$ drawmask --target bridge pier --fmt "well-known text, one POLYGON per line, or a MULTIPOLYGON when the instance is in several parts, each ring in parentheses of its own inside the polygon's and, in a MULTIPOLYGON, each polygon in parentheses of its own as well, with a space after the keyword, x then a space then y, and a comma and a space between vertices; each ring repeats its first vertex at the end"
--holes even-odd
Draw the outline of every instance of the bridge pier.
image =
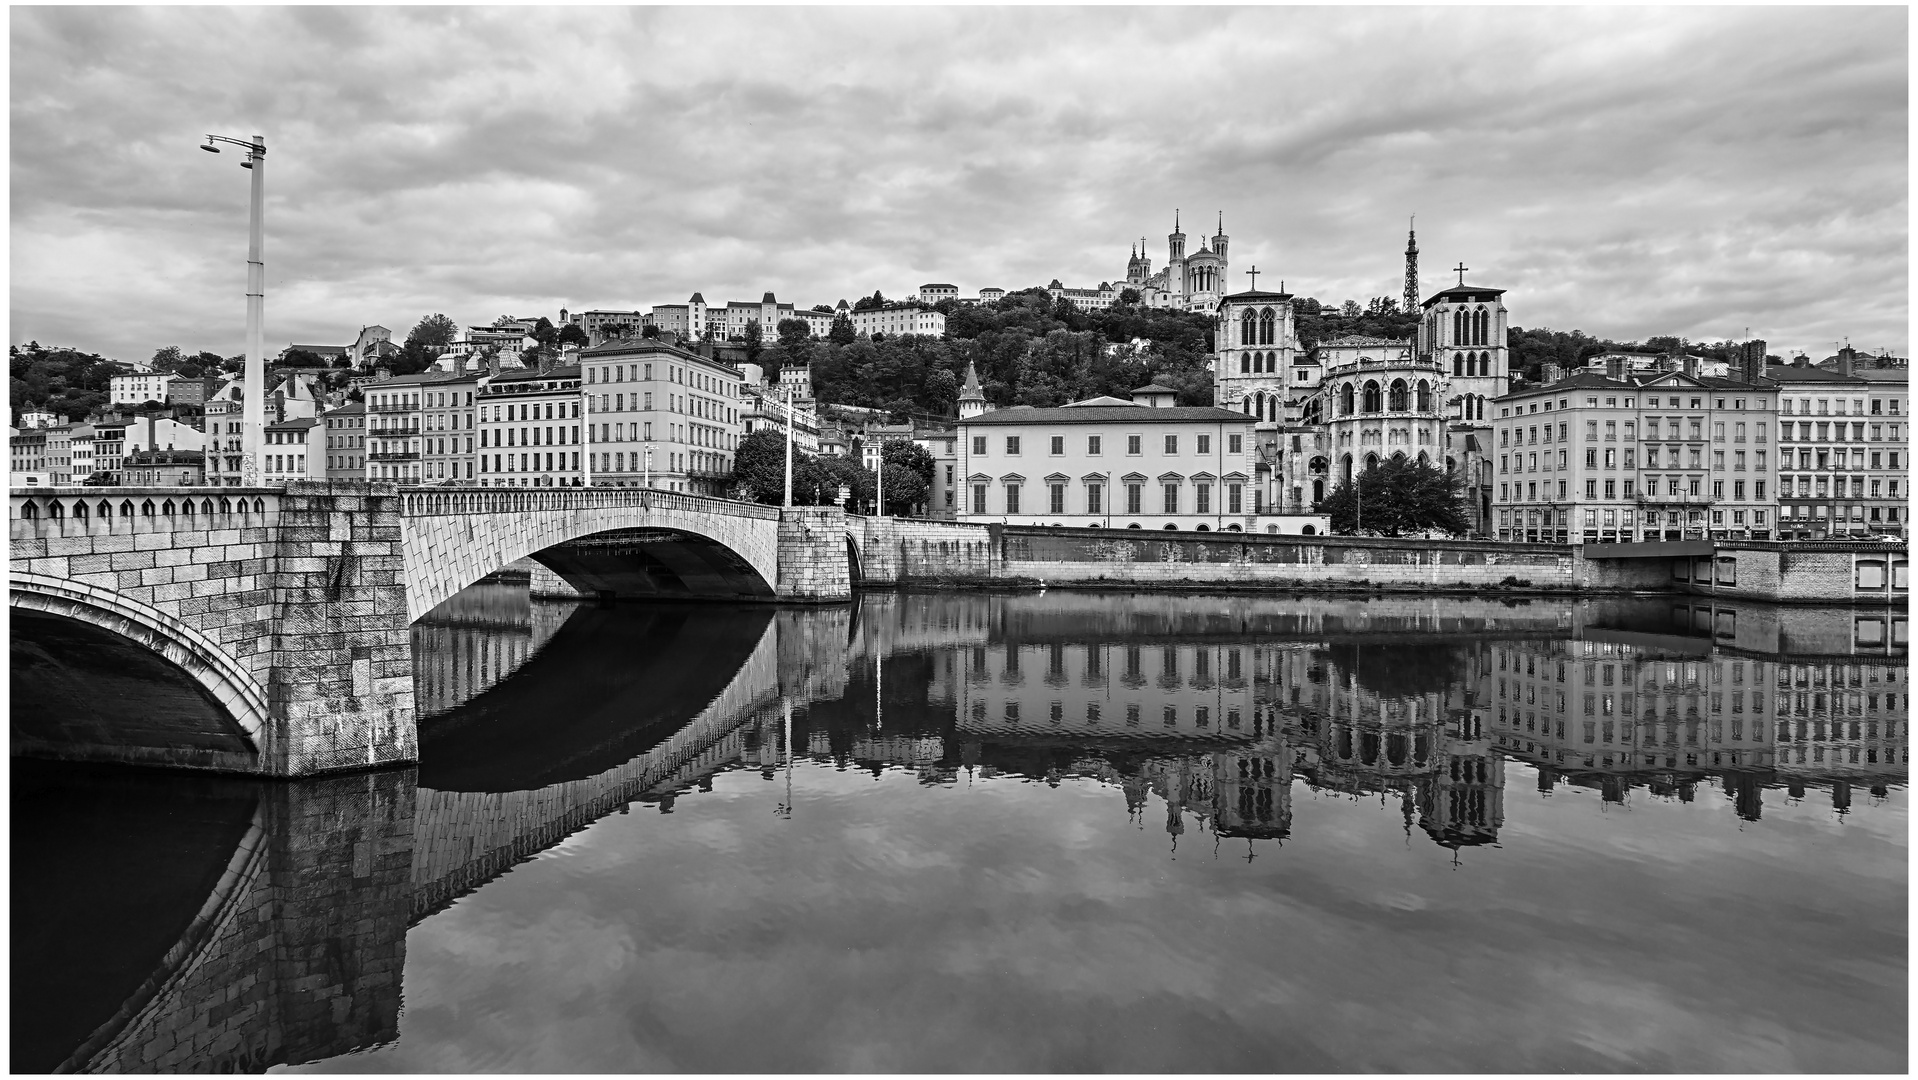
POLYGON ((780 511, 778 538, 776 597, 779 601, 801 603, 828 603, 849 601, 852 597, 852 581, 847 548, 849 537, 846 514, 838 506, 785 508, 780 511))

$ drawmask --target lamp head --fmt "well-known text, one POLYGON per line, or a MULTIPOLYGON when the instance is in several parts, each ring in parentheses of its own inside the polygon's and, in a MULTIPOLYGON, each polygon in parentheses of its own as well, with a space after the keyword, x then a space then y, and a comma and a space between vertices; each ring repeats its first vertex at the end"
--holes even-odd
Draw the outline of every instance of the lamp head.
POLYGON ((219 153, 220 149, 212 143, 210 135, 207 142, 199 148, 212 153, 219 153))
POLYGON ((254 168, 254 162, 250 159, 241 162, 241 167, 245 169, 250 169, 254 168))

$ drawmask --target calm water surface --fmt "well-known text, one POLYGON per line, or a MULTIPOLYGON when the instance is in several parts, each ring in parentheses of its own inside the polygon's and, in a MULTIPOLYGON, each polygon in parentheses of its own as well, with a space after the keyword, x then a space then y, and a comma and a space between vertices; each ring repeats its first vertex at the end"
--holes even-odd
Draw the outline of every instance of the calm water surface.
POLYGON ((1905 615, 1678 602, 1341 601, 1088 594, 869 597, 854 608, 578 607, 480 585, 415 626, 423 742, 419 769, 289 786, 14 764, 13 1067, 302 1068, 369 1071, 1903 1071, 1907 1052, 1907 672, 1905 615))

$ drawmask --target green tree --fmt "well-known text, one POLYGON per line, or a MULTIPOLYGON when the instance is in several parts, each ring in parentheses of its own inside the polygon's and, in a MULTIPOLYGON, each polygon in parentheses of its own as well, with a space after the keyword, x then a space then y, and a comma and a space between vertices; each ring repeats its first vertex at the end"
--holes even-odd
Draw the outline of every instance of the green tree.
POLYGON ((757 362, 758 357, 764 346, 764 333, 759 321, 755 319, 747 322, 744 331, 744 340, 746 359, 748 363, 757 362))
MULTIPOLYGON (((731 485, 739 498, 771 505, 784 503, 786 438, 776 430, 762 429, 743 437, 735 451, 731 485)), ((796 494, 804 490, 800 477, 802 463, 810 460, 810 456, 794 448, 794 490, 796 494)))
POLYGON ((810 326, 806 321, 795 318, 786 318, 778 321, 775 328, 779 345, 792 348, 808 341, 810 337, 810 326))
POLYGON ((156 372, 165 373, 175 373, 186 360, 180 347, 170 345, 159 349, 152 356, 152 366, 156 372))
POLYGON ((836 345, 843 346, 852 344, 857 339, 857 332, 849 315, 845 311, 836 314, 828 335, 830 341, 836 345))
MULTIPOLYGON (((818 488, 807 496, 812 505, 831 505, 837 502, 839 489, 842 485, 849 489, 847 509, 869 508, 874 497, 876 484, 874 474, 851 458, 823 455, 813 459, 818 488)), ((796 482, 796 492, 806 494, 805 490, 796 482)))
POLYGON ((326 363, 320 356, 308 350, 300 349, 289 349, 282 356, 280 362, 287 366, 306 368, 325 367, 326 363))
POLYGON ((557 341, 561 346, 570 345, 580 347, 588 346, 590 340, 589 336, 580 325, 570 323, 560 328, 557 335, 557 341))
POLYGON ((1437 467, 1394 456, 1360 473, 1356 486, 1343 480, 1315 506, 1315 512, 1329 514, 1334 532, 1345 534, 1360 532, 1393 537, 1433 530, 1461 536, 1468 531, 1462 478, 1437 467))
POLYGON ((926 480, 916 471, 908 467, 888 462, 883 465, 884 483, 885 514, 910 515, 923 505, 927 498, 928 488, 926 480))
POLYGON ((1138 289, 1129 287, 1121 290, 1117 299, 1117 303, 1123 305, 1138 305, 1142 299, 1142 294, 1138 289))

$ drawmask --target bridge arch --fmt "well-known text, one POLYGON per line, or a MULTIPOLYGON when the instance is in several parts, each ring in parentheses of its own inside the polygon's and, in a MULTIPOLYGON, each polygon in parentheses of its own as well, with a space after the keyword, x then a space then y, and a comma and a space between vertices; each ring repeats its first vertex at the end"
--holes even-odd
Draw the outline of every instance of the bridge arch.
POLYGON ((630 557, 635 545, 649 545, 655 564, 666 576, 696 574, 716 587, 716 595, 740 599, 774 599, 777 582, 779 509, 671 492, 622 489, 498 489, 404 493, 403 541, 409 621, 415 621, 465 587, 523 558, 534 557, 577 586, 593 592, 595 576, 611 572, 609 558, 622 550, 630 557))
MULTIPOLYGON (((46 748, 54 756, 108 757, 114 760, 138 761, 158 752, 167 764, 194 764, 210 768, 252 771, 271 753, 268 696, 252 672, 223 647, 174 616, 114 591, 30 571, 15 571, 9 579, 10 636, 16 664, 32 646, 32 622, 39 618, 80 624, 85 641, 75 643, 88 653, 123 642, 160 659, 206 698, 218 716, 175 718, 190 726, 182 731, 195 746, 187 751, 177 746, 151 747, 104 738, 100 747, 49 738, 46 748)), ((17 711, 13 721, 15 743, 38 741, 33 733, 22 731, 22 715, 17 711)), ((112 702, 100 702, 102 722, 111 726, 117 723, 112 702)))

